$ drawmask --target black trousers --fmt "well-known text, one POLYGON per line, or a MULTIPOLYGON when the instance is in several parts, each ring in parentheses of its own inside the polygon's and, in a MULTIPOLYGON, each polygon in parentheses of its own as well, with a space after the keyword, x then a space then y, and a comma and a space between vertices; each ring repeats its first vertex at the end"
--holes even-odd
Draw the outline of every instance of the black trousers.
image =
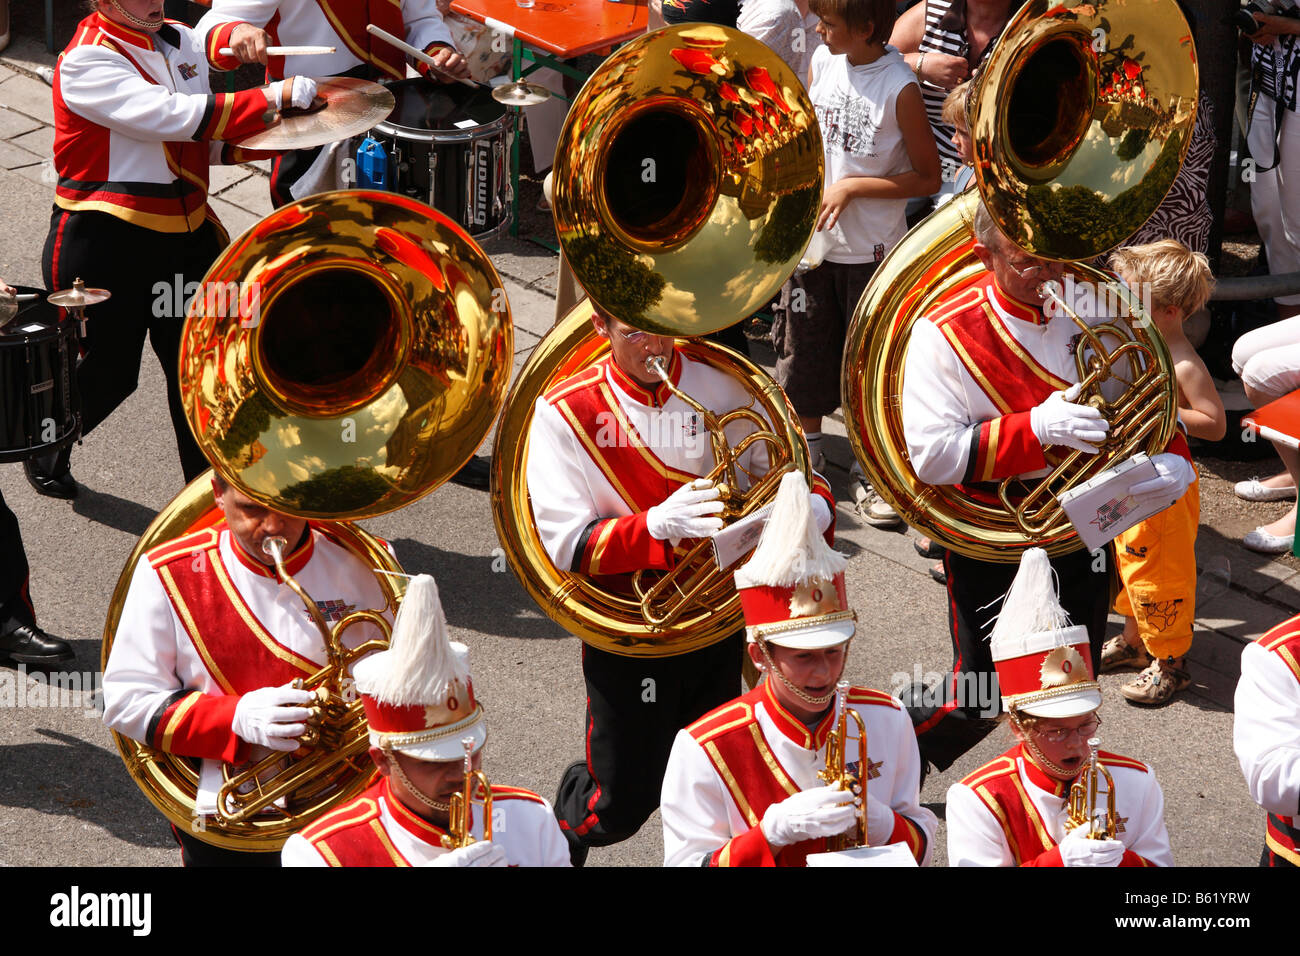
POLYGON ((107 288, 113 298, 87 310, 87 333, 77 379, 82 402, 83 435, 89 434, 136 390, 146 334, 166 376, 168 404, 184 477, 187 482, 209 467, 186 423, 178 390, 178 355, 184 320, 184 302, 178 307, 176 287, 201 282, 226 241, 222 230, 209 220, 193 233, 163 234, 98 211, 69 212, 55 207, 42 259, 43 273, 48 289, 67 289, 80 276, 88 287, 107 288))
MULTIPOLYGON (((994 729, 1001 704, 988 638, 1000 597, 1008 591, 1019 568, 1019 563, 989 563, 949 551, 943 560, 947 577, 950 634, 953 646, 953 669, 940 688, 911 687, 904 700, 916 729, 921 757, 942 770, 947 768, 994 729)), ((1057 576, 1061 603, 1072 623, 1088 628, 1094 674, 1098 669, 1110 602, 1112 554, 1109 548, 1097 558, 1084 549, 1051 560, 1057 576)))
POLYGON ((17 518, 5 502, 0 493, 0 634, 6 634, 22 626, 35 626, 36 620, 28 589, 29 568, 17 518))
POLYGON ((703 649, 663 659, 626 657, 583 646, 583 667, 588 696, 585 764, 572 765, 562 778, 555 806, 556 817, 570 841, 590 846, 608 846, 633 836, 659 804, 663 777, 676 732, 739 694, 744 640, 743 631, 703 649))
POLYGON ((281 856, 279 852, 257 852, 226 849, 202 841, 172 824, 171 829, 181 848, 182 862, 183 867, 281 867, 281 856))

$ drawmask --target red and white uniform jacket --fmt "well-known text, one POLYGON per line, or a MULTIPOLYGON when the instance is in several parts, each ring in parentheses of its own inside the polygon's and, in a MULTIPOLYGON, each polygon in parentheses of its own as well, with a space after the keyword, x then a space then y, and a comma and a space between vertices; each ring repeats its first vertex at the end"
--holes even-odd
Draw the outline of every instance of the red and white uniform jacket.
MULTIPOLYGON (((914 324, 906 359, 902 401, 904 433, 913 467, 922 481, 933 485, 976 484, 1017 476, 1037 477, 1046 473, 1047 458, 1030 425, 1030 411, 1054 393, 1078 382, 1074 345, 1081 331, 1069 316, 1015 300, 998 288, 991 273, 983 272, 946 299, 938 309, 914 324)), ((1095 307, 1082 284, 1066 288, 1081 318, 1093 325, 1112 320, 1095 307)), ((1185 440, 1178 434, 1167 449, 1191 460, 1185 440)))
POLYGON ((1241 658, 1241 675, 1235 696, 1234 747, 1252 799, 1267 811, 1266 845, 1279 858, 1300 867, 1298 818, 1300 814, 1300 614, 1275 627, 1244 649, 1241 658))
MULTIPOLYGON (((104 676, 104 723, 121 734, 167 752, 203 758, 199 812, 214 810, 221 762, 239 764, 266 755, 235 735, 231 727, 236 705, 243 693, 309 676, 327 662, 323 640, 294 591, 279 582, 273 570, 248 557, 221 524, 150 549, 135 567, 104 676)), ((375 577, 358 558, 314 530, 285 564, 332 625, 352 610, 384 607, 384 598, 375 577)), ((350 647, 381 635, 371 624, 348 628, 343 640, 350 647)))
MULTIPOLYGON (((812 732, 778 703, 765 681, 751 692, 715 710, 677 734, 665 774, 660 809, 664 830, 665 866, 804 866, 808 855, 826 851, 825 839, 809 840, 783 848, 774 855, 759 825, 768 807, 797 792, 826 785, 816 774, 825 769, 825 744, 835 722, 834 707, 812 732)), ((929 862, 938 821, 933 813, 919 804, 920 758, 911 721, 897 699, 880 691, 853 687, 848 704, 864 718, 868 740, 868 792, 894 809, 894 829, 885 843, 905 843, 921 866, 929 862)), ((850 741, 845 762, 853 766, 858 760, 857 744, 850 741)))
POLYGON ((266 30, 275 46, 333 46, 337 50, 332 54, 268 58, 268 78, 280 79, 290 75, 337 76, 368 62, 389 79, 405 79, 406 54, 365 31, 370 22, 423 51, 436 44, 454 46, 452 37, 437 8, 435 0, 384 0, 375 3, 364 0, 212 0, 211 9, 199 22, 195 32, 207 38, 207 50, 218 69, 229 70, 239 66, 238 58, 218 54, 220 49, 229 45, 231 31, 241 21, 266 30))
MULTIPOLYGON (((440 842, 447 832, 416 815, 391 794, 386 778, 381 780, 352 802, 333 811, 289 838, 282 849, 283 866, 425 866, 448 852, 440 842)), ((569 848, 548 801, 525 789, 493 785, 492 841, 504 850, 510 866, 545 867, 570 867, 569 848)), ((474 805, 471 832, 476 840, 482 840, 482 807, 474 805)))
POLYGON ((83 20, 60 58, 54 81, 53 98, 56 127, 54 162, 58 178, 54 203, 62 209, 101 211, 161 233, 191 232, 215 215, 206 204, 210 163, 239 162, 259 156, 211 141, 230 140, 265 129, 276 116, 258 89, 231 94, 211 92, 208 82, 209 63, 200 36, 182 23, 169 21, 156 33, 135 30, 94 15, 83 20))
MULTIPOLYGON (((974 772, 948 789, 946 814, 949 866, 1063 866, 1058 844, 1064 838, 1070 785, 1047 775, 1020 744, 974 772)), ((1115 837, 1127 847, 1119 866, 1170 866, 1174 863, 1163 815, 1163 794, 1154 774, 1142 762, 1102 751, 1098 757, 1115 781, 1119 826, 1115 837)))
MULTIPOLYGON (((542 544, 558 569, 591 575, 617 575, 641 569, 671 569, 674 549, 670 542, 652 539, 646 527, 646 512, 690 480, 707 474, 715 467, 710 438, 699 415, 661 384, 650 389, 629 378, 608 356, 549 390, 536 404, 530 432, 527 478, 535 521, 542 544)), ((750 404, 750 395, 733 377, 677 352, 673 354, 668 373, 675 386, 718 416, 750 404)), ((814 512, 833 525, 834 497, 824 479, 814 476, 814 512)), ((766 447, 756 441, 740 461, 759 477, 767 470, 766 447)), ((753 429, 737 422, 726 431, 733 444, 753 429)))

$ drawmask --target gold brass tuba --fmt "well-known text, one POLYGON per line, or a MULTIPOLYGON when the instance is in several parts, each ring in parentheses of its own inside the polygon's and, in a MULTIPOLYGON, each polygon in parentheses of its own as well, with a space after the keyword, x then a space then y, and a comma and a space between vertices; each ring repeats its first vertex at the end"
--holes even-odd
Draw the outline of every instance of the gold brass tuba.
POLYGON ((980 198, 972 190, 944 205, 904 237, 873 276, 850 323, 842 372, 842 398, 848 434, 856 456, 878 492, 896 508, 905 521, 951 550, 987 561, 1018 561, 1021 549, 1036 545, 1055 555, 1078 548, 1077 537, 1054 497, 1138 451, 1161 453, 1175 431, 1176 391, 1168 349, 1133 297, 1108 276, 1075 260, 1095 257, 1135 232, 1162 201, 1181 165, 1196 116, 1197 72, 1189 30, 1174 0, 1101 0, 1069 6, 1029 0, 1009 22, 970 93, 969 110, 979 193, 1004 234, 1038 257, 1072 261, 1067 273, 1122 305, 1129 315, 1090 329, 1083 322, 1076 359, 1084 400, 1099 408, 1111 424, 1111 434, 1098 455, 1048 453, 1052 473, 1024 496, 1007 481, 990 497, 921 482, 908 459, 901 410, 902 377, 910 333, 915 322, 980 274, 983 268, 973 254, 969 224, 980 198))
MULTIPOLYGON (((114 734, 129 771, 147 797, 172 822, 209 844, 246 851, 273 851, 313 819, 360 793, 372 775, 365 718, 348 676, 353 660, 384 645, 404 589, 400 567, 381 542, 342 519, 382 514, 414 501, 450 476, 469 459, 496 417, 508 378, 513 341, 509 309, 491 261, 459 226, 422 203, 389 193, 339 192, 317 195, 277 210, 243 234, 217 258, 190 307, 181 347, 181 392, 192 429, 206 455, 229 483, 266 507, 313 520, 314 526, 377 571, 386 606, 352 613, 331 630, 317 613, 328 662, 302 682, 317 695, 318 723, 295 755, 277 754, 227 778, 211 821, 195 814, 199 763, 114 734), (364 622, 376 625, 382 635, 348 651, 342 643, 342 628, 364 622)), ((134 567, 149 548, 218 521, 206 475, 193 482, 156 517, 137 544, 113 594, 104 635, 102 661, 107 663, 134 567)), ((310 615, 316 604, 283 572, 280 579, 299 594, 310 615)))
POLYGON ((1119 818, 1116 809, 1116 793, 1112 776, 1098 758, 1099 738, 1093 737, 1088 740, 1090 751, 1089 765, 1070 788, 1068 803, 1067 831, 1083 826, 1087 826, 1086 838, 1099 840, 1106 839, 1113 840, 1116 836, 1119 818), (1098 811, 1099 787, 1100 778, 1104 778, 1106 785, 1106 812, 1101 816, 1098 811))
POLYGON ((851 794, 856 794, 860 800, 855 828, 850 832, 827 839, 827 851, 835 852, 869 845, 867 815, 867 784, 870 768, 867 731, 864 720, 858 712, 849 706, 847 698, 850 684, 841 680, 837 685, 836 697, 837 723, 828 738, 826 746, 825 769, 817 774, 825 782, 851 794), (848 719, 850 715, 857 726, 858 769, 856 774, 847 770, 846 755, 848 740, 848 719))
MULTIPOLYGON (((661 580, 642 573, 629 591, 555 567, 538 538, 526 484, 527 443, 535 403, 549 388, 599 359, 608 346, 592 329, 593 303, 622 322, 660 334, 692 337, 731 325, 766 305, 796 266, 812 234, 822 191, 822 145, 815 113, 798 77, 765 45, 733 29, 694 22, 661 30, 632 41, 609 58, 580 91, 569 112, 554 165, 554 205, 558 237, 577 279, 592 298, 574 308, 536 347, 511 390, 496 441, 493 468, 493 513, 506 557, 525 589, 556 622, 594 647, 629 656, 671 656, 707 646, 737 631, 742 618, 730 570, 717 568, 707 543, 696 548, 661 580)), ((729 476, 742 446, 721 447, 714 432, 715 478, 728 484, 727 517, 751 514, 771 499, 782 475, 794 467, 809 475, 808 452, 796 417, 779 385, 750 361, 713 343, 678 341, 678 348, 737 379, 751 395, 749 408, 716 417, 718 427, 745 417, 763 433, 742 440, 766 443, 771 471, 746 494, 729 476)))
MULTIPOLYGON (((533 518, 526 477, 529 434, 535 402, 553 386, 601 358, 609 343, 596 335, 591 325, 592 305, 584 300, 536 346, 511 390, 496 438, 492 478, 493 517, 506 558, 521 583, 546 614, 570 632, 598 649, 629 656, 670 656, 705 647, 735 632, 741 625, 741 613, 730 570, 717 568, 708 542, 699 543, 679 561, 675 569, 656 581, 646 572, 635 580, 640 593, 616 590, 610 584, 556 567, 543 547, 533 518), (686 602, 680 596, 695 592, 686 602)), ((707 362, 747 385, 753 405, 740 411, 744 417, 757 413, 771 425, 752 432, 723 453, 710 475, 723 481, 728 460, 759 440, 767 446, 770 470, 746 493, 734 485, 726 495, 730 518, 736 519, 757 510, 773 497, 781 476, 794 467, 809 475, 808 451, 794 413, 780 387, 756 366, 735 352, 708 341, 680 341, 676 345, 689 358, 707 362)), ((729 423, 737 411, 721 417, 729 423)))

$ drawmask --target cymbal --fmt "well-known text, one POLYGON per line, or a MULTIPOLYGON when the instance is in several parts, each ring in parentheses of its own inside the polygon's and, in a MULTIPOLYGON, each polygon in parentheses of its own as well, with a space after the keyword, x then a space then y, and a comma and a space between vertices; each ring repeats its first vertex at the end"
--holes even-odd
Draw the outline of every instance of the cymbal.
POLYGON ((111 293, 107 290, 99 288, 86 288, 79 277, 71 289, 62 290, 51 294, 47 297, 47 301, 54 306, 71 309, 82 308, 100 303, 111 298, 111 293))
POLYGON ((521 80, 512 83, 504 84, 495 88, 492 93, 493 98, 504 105, 518 107, 524 107, 536 105, 546 101, 553 94, 547 88, 521 80))
POLYGON ((369 130, 389 115, 395 105, 395 98, 390 91, 378 83, 351 77, 332 77, 317 80, 317 97, 324 101, 324 108, 280 117, 274 126, 232 142, 237 146, 254 149, 277 150, 300 149, 329 144, 369 130))

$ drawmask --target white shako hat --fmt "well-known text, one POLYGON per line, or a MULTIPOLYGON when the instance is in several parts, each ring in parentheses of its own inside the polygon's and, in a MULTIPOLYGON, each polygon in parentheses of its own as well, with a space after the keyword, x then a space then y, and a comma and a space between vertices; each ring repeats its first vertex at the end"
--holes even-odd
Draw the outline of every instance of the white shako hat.
POLYGON ((856 616, 847 603, 844 572, 847 559, 828 545, 818 530, 810 502, 810 490, 801 472, 787 473, 781 481, 770 518, 749 561, 735 571, 735 583, 742 603, 748 641, 765 640, 772 644, 795 649, 822 649, 842 644, 854 636, 856 616))
POLYGON ((365 657, 354 666, 353 675, 367 715, 370 744, 386 751, 396 751, 424 761, 460 760, 464 757, 463 737, 473 738, 473 752, 477 752, 487 740, 485 715, 474 695, 466 646, 449 640, 446 621, 434 578, 419 574, 411 580, 396 617, 389 648, 365 657))
POLYGON ((1100 687, 1094 676, 1087 628, 1070 624, 1067 614, 1060 605, 1049 560, 1045 550, 1032 548, 1024 552, 1017 574, 1005 598, 990 637, 990 648, 998 678, 1003 708, 1045 718, 1069 718, 1089 713, 1101 705, 1100 687))

